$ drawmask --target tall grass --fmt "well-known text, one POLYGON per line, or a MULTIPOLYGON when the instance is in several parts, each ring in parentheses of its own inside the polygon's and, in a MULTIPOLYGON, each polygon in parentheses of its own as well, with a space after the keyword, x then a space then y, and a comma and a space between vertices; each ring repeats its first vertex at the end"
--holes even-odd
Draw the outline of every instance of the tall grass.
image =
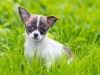
POLYGON ((1 0, 0 3, 0 75, 100 75, 100 0, 57 0, 59 1, 55 0, 1 0), (58 41, 62 43, 67 46, 71 47, 71 49, 73 52, 75 56, 73 62, 69 65, 66 64, 66 58, 62 58, 62 59, 58 61, 58 64, 53 64, 51 67, 49 72, 48 73, 45 67, 44 69, 44 65, 42 65, 38 66, 38 59, 36 58, 33 59, 33 63, 32 67, 27 63, 25 58, 24 55, 24 41, 25 43, 24 27, 23 23, 22 23, 18 13, 18 6, 21 6, 25 8, 32 13, 37 14, 48 15, 52 15, 56 16, 62 20, 56 22, 56 23, 49 32, 52 34, 53 39, 58 41))

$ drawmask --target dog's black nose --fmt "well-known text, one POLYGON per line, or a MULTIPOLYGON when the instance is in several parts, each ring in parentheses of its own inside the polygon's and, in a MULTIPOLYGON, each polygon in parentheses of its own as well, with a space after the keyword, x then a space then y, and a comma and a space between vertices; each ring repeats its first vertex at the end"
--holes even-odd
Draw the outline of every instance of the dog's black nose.
POLYGON ((34 33, 34 37, 38 37, 38 34, 36 33, 34 33))

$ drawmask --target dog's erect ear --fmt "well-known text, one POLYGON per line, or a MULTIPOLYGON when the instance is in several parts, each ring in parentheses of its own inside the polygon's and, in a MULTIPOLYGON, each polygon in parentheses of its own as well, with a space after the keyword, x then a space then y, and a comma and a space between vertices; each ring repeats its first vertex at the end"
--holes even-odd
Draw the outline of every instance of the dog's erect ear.
POLYGON ((30 15, 30 13, 28 11, 21 7, 18 7, 20 16, 23 22, 25 22, 29 19, 30 15))
POLYGON ((59 20, 60 20, 60 19, 54 16, 47 16, 47 23, 51 26, 53 26, 56 21, 59 20))

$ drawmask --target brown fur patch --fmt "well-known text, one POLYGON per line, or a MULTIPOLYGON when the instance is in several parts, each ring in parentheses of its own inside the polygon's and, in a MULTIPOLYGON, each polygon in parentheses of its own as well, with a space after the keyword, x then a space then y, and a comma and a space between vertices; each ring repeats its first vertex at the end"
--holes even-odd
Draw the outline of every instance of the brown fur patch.
MULTIPOLYGON (((37 29, 37 23, 38 15, 36 15, 32 14, 30 17, 30 19, 28 21, 24 22, 26 29, 27 33, 31 33, 33 31, 37 29), (33 28, 30 32, 28 29, 29 26, 33 26, 33 28)), ((38 29, 41 35, 45 35, 48 30, 50 27, 47 22, 47 20, 46 16, 41 16, 40 19, 38 29)))
POLYGON ((72 56, 74 56, 72 51, 68 48, 65 46, 63 46, 65 53, 67 53, 69 58, 73 57, 72 58, 74 57, 72 56))
POLYGON ((45 35, 49 28, 49 25, 47 24, 46 17, 45 16, 41 16, 39 24, 38 29, 39 30, 41 35, 45 35))
POLYGON ((33 23, 31 22, 37 23, 37 17, 39 16, 35 15, 32 14, 29 19, 28 21, 24 22, 24 23, 26 27, 31 25, 33 23))
POLYGON ((37 29, 37 25, 36 27, 37 21, 37 15, 31 15, 28 21, 24 22, 25 28, 26 26, 26 31, 28 34, 37 29))

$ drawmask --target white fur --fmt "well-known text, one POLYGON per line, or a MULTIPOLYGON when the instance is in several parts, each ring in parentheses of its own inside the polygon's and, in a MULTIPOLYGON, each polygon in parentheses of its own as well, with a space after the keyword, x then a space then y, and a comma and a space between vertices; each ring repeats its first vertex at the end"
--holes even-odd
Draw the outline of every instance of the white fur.
POLYGON ((51 61, 56 58, 62 55, 62 53, 64 50, 63 49, 63 45, 58 42, 51 39, 46 36, 40 41, 35 41, 28 36, 26 32, 26 36, 25 49, 25 56, 29 58, 33 57, 34 55, 35 50, 36 52, 36 54, 38 58, 41 54, 42 51, 42 58, 45 59, 46 57, 47 65, 48 66, 50 66, 52 62, 51 61))
POLYGON ((42 15, 39 15, 37 21, 37 28, 38 28, 41 16, 42 15))

